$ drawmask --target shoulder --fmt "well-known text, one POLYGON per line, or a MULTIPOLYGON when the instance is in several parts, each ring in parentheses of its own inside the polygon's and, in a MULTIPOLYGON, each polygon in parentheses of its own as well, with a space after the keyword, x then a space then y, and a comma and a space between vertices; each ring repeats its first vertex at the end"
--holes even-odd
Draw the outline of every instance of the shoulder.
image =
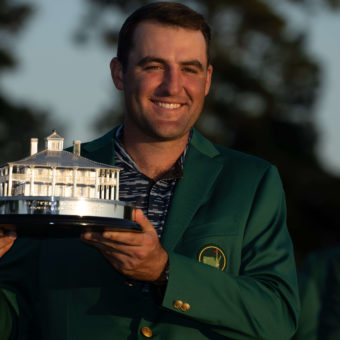
POLYGON ((87 152, 96 152, 96 151, 101 149, 107 145, 108 144, 112 144, 115 134, 117 127, 116 127, 111 130, 102 136, 91 141, 82 144, 82 151, 87 152))
POLYGON ((214 144, 219 153, 218 159, 226 165, 230 167, 230 166, 234 166, 238 168, 243 168, 245 167, 252 171, 253 170, 266 170, 274 166, 268 161, 253 155, 252 155, 232 149, 218 145, 214 144))
MULTIPOLYGON (((113 140, 115 133, 115 132, 117 128, 114 128, 105 134, 91 141, 87 142, 81 144, 81 148, 82 154, 84 153, 88 153, 95 152, 103 147, 113 140)), ((72 151, 72 146, 65 149, 67 151, 72 151)))
POLYGON ((261 158, 216 144, 211 142, 200 134, 197 130, 194 130, 193 136, 191 144, 201 153, 211 158, 214 163, 222 165, 222 172, 226 172, 230 174, 235 174, 239 178, 244 176, 250 178, 261 176, 269 172, 271 172, 278 174, 277 168, 268 161, 261 158))
MULTIPOLYGON (((117 128, 114 128, 104 135, 92 141, 85 143, 81 144, 81 156, 85 157, 94 161, 110 165, 114 165, 114 139, 115 133, 117 128)), ((68 148, 67 151, 71 151, 71 148, 68 148)))

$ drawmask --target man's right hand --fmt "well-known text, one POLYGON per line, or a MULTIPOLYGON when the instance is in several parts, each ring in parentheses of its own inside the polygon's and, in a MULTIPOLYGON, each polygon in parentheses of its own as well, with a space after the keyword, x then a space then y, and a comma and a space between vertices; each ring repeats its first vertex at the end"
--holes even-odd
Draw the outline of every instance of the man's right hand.
POLYGON ((0 227, 0 258, 11 248, 14 243, 15 239, 16 241, 17 236, 15 232, 6 232, 2 229, 0 227))

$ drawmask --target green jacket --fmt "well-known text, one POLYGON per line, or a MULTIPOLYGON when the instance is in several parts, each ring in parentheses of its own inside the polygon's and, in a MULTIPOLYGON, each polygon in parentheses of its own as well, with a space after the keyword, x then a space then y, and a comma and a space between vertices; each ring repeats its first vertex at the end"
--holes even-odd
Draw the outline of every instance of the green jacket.
MULTIPOLYGON (((147 326, 152 332, 153 339, 171 340, 202 339, 290 339, 295 330, 298 316, 298 292, 292 243, 286 227, 286 215, 284 193, 276 168, 263 160, 215 145, 204 138, 195 130, 185 160, 183 178, 179 180, 172 200, 161 241, 169 255, 170 267, 169 279, 163 298, 158 295, 156 288, 148 294, 142 293, 139 284, 132 285, 107 262, 98 250, 83 243, 77 238, 20 239, 0 262, 0 279, 2 287, 16 294, 20 314, 16 319, 16 327, 19 338, 55 340, 68 339, 96 340, 129 339, 144 339, 141 329, 147 326)), ((82 154, 91 159, 109 164, 114 162, 114 130, 99 139, 83 145, 82 154)), ((11 298, 11 308, 16 307, 11 298)))

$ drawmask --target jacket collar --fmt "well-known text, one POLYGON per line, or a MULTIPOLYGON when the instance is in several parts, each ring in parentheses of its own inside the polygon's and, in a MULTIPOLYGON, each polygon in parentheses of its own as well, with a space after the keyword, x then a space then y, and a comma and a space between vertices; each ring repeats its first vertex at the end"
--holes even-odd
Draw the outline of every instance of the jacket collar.
MULTIPOLYGON (((85 154, 91 154, 91 159, 96 160, 103 163, 113 165, 114 163, 114 137, 119 126, 117 126, 101 137, 90 142, 82 144, 82 152, 85 154), (109 162, 106 161, 109 160, 109 162)), ((219 152, 211 142, 205 138, 195 129, 193 129, 193 133, 189 148, 195 148, 204 155, 210 158, 214 158, 214 157, 219 155, 219 152)))

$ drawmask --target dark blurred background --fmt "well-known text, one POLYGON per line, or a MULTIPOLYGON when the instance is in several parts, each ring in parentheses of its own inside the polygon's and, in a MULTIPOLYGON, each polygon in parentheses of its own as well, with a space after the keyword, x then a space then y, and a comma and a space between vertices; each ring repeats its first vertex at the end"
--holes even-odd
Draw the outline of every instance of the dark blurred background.
MULTIPOLYGON (((277 1, 253 0, 198 0, 194 1, 180 1, 196 9, 206 16, 213 29, 212 62, 214 67, 213 86, 207 100, 204 112, 198 123, 199 130, 214 142, 267 159, 279 168, 286 192, 288 208, 288 224, 294 243, 298 263, 309 252, 322 247, 329 247, 340 243, 340 200, 336 197, 340 187, 340 177, 332 174, 320 162, 316 149, 320 136, 316 118, 317 103, 323 86, 323 71, 321 65, 309 52, 306 46, 307 32, 290 29, 288 19, 276 8, 277 1)), ((0 162, 21 158, 28 153, 28 138, 46 136, 56 125, 59 131, 63 132, 62 122, 53 120, 51 112, 43 111, 33 105, 20 105, 12 101, 0 87, 0 162)), ((72 43, 82 48, 99 40, 104 42, 102 48, 114 50, 120 25, 127 14, 137 7, 150 1, 92 0, 80 0, 84 7, 84 16, 75 25, 72 33, 72 43)), ((20 1, 0 0, 0 80, 4 70, 15 69, 17 63, 13 42, 21 34, 29 20, 34 20, 33 7, 30 1, 20 1)), ((106 131, 122 118, 122 106, 120 97, 114 94, 111 107, 92 112, 97 116, 96 129, 98 134, 106 131)), ((340 6, 340 0, 287 0, 291 6, 296 6, 303 11, 337 11, 340 6)))

